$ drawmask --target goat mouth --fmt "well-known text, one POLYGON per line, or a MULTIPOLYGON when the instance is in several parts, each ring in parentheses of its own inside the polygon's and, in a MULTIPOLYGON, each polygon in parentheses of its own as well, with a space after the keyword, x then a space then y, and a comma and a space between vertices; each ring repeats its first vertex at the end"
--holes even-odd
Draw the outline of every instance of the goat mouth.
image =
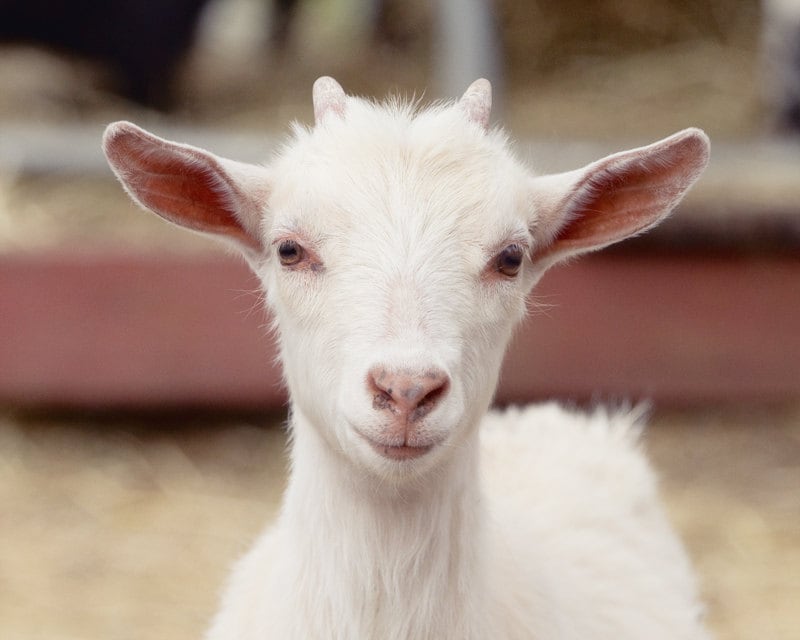
POLYGON ((412 446, 404 445, 396 446, 384 445, 370 441, 372 448, 383 457, 393 460, 408 460, 418 458, 429 452, 435 445, 417 446, 412 446))
POLYGON ((357 431, 360 436, 371 446, 374 451, 383 457, 388 459, 397 461, 412 460, 423 456, 434 448, 435 443, 414 446, 405 444, 399 445, 395 445, 380 443, 365 435, 357 431))

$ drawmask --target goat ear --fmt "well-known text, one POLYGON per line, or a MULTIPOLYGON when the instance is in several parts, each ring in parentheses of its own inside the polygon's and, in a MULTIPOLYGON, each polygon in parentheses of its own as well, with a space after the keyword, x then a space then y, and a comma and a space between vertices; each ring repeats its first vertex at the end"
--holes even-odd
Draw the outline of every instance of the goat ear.
POLYGON ((330 112, 341 118, 345 113, 346 95, 340 84, 331 77, 324 76, 317 79, 313 86, 312 93, 315 121, 318 125, 330 112))
POLYGON ((259 254, 264 248, 260 230, 263 213, 269 193, 268 169, 222 158, 198 148, 161 139, 128 122, 117 122, 108 126, 103 137, 103 148, 109 164, 135 202, 169 221, 193 230, 234 240, 247 255, 259 254))
POLYGON ((461 107, 465 112, 469 120, 481 126, 484 130, 488 129, 490 120, 492 101, 492 90, 490 82, 482 77, 471 84, 460 99, 459 103, 461 107))
POLYGON ((546 267, 567 257, 598 249, 652 228, 669 214, 700 175, 708 163, 710 142, 705 133, 698 129, 686 129, 651 145, 611 155, 576 171, 554 175, 532 178, 530 186, 532 206, 536 216, 531 225, 538 240, 533 260, 546 267))

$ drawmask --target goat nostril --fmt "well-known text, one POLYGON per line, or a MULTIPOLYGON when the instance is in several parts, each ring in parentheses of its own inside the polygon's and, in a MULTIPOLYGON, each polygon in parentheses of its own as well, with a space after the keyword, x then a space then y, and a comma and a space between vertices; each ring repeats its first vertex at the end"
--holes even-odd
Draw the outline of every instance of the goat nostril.
POLYGON ((425 416, 435 407, 438 402, 445 394, 448 385, 446 381, 435 388, 426 393, 409 414, 409 420, 413 422, 425 416))
POLYGON ((373 408, 379 410, 391 410, 393 405, 392 404, 392 399, 390 393, 382 391, 379 391, 373 395, 373 408))
POLYGON ((383 368, 376 368, 368 375, 368 387, 372 396, 374 409, 408 416, 408 420, 416 420, 428 414, 445 394, 449 386, 449 378, 444 372, 434 369, 428 369, 418 373, 406 371, 391 372, 383 368))

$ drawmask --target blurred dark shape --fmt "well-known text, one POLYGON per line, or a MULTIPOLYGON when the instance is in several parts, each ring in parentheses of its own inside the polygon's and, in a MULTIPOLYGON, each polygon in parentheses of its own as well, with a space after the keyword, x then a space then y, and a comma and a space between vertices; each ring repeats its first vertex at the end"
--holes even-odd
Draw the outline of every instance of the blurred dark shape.
POLYGON ((800 133, 800 0, 764 0, 763 6, 762 44, 765 99, 773 127, 780 132, 800 133))
POLYGON ((167 109, 174 103, 173 84, 180 64, 192 45, 200 16, 209 0, 0 0, 0 42, 33 44, 98 61, 108 66, 114 75, 114 90, 127 98, 149 107, 167 109))
MULTIPOLYGON (((110 72, 112 90, 124 97, 145 106, 167 111, 175 105, 177 97, 175 87, 181 64, 190 52, 198 34, 204 10, 214 0, 0 0, 0 43, 29 44, 98 62, 110 72)), ((425 46, 437 49, 440 88, 447 95, 454 95, 480 74, 495 80, 497 95, 500 88, 493 34, 490 0, 471 0, 462 6, 461 0, 436 0, 431 7, 419 2, 406 3, 401 0, 360 0, 353 8, 366 14, 365 22, 372 31, 373 44, 408 49, 419 39, 434 41, 425 46)), ((271 7, 267 38, 271 53, 282 53, 289 49, 301 4, 300 0, 261 0, 271 7)))
POLYGON ((290 36, 293 23, 297 13, 298 0, 274 0, 273 5, 272 21, 270 37, 270 44, 273 50, 278 51, 282 51, 286 49, 290 36))

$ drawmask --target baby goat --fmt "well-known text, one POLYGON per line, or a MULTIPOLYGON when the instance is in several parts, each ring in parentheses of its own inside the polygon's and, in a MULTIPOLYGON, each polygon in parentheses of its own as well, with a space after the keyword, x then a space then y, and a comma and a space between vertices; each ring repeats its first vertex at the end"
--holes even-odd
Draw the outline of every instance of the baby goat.
POLYGON ((166 141, 125 122, 109 125, 103 142, 108 161, 135 201, 174 223, 233 241, 261 280, 276 327, 291 404, 291 476, 279 518, 238 564, 208 638, 216 640, 410 640, 479 639, 670 640, 706 638, 692 575, 683 550, 663 515, 650 470, 637 445, 634 415, 579 414, 553 405, 488 414, 506 344, 525 311, 527 296, 548 266, 647 230, 666 217, 706 166, 710 143, 703 132, 690 128, 652 145, 608 156, 580 170, 536 177, 511 154, 504 132, 489 127, 491 91, 488 81, 478 79, 457 102, 420 109, 396 99, 380 104, 349 96, 331 78, 320 78, 313 87, 315 127, 295 126, 292 138, 265 167, 235 162, 191 146, 166 141))

